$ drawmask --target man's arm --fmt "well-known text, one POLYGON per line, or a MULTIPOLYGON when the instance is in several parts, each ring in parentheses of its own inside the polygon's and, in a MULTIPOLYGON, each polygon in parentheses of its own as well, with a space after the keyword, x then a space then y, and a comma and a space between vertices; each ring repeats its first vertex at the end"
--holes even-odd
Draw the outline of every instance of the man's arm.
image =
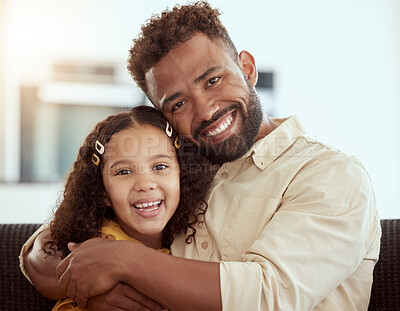
MULTIPOLYGON (((32 238, 34 240, 31 246, 27 241, 28 250, 26 252, 22 251, 21 255, 23 264, 23 271, 27 275, 37 291, 46 297, 55 300, 67 297, 67 293, 59 287, 56 268, 61 261, 61 256, 57 254, 53 256, 48 255, 42 251, 41 246, 48 238, 49 229, 45 229, 40 233, 35 233, 32 238)), ((89 306, 96 310, 111 310, 116 307, 119 310, 132 310, 141 309, 145 307, 151 310, 163 310, 162 306, 125 284, 119 283, 111 290, 100 296, 92 298, 89 306)))
POLYGON ((172 310, 222 310, 219 275, 219 263, 214 263, 191 260, 170 256, 146 247, 137 243, 129 243, 129 241, 113 241, 101 239, 93 239, 85 242, 62 261, 57 270, 60 285, 67 293, 71 297, 82 306, 86 306, 88 298, 99 295, 114 287, 117 283, 122 282, 126 283, 140 292, 172 310))
POLYGON ((44 296, 51 299, 58 299, 67 297, 65 291, 60 288, 58 284, 58 279, 56 273, 56 267, 61 261, 61 256, 57 254, 50 256, 43 252, 41 244, 46 240, 49 234, 49 229, 44 229, 36 238, 32 246, 23 257, 23 260, 25 271, 28 275, 37 291, 44 296))
POLYGON ((308 166, 298 173, 287 189, 278 210, 239 262, 223 262, 219 264, 188 260, 165 255, 139 245, 127 248, 126 242, 112 241, 100 247, 108 254, 115 254, 102 264, 100 271, 108 271, 101 276, 91 267, 100 265, 100 251, 94 251, 99 241, 90 241, 81 249, 82 253, 74 253, 59 265, 60 286, 77 297, 83 306, 87 298, 100 293, 119 281, 123 281, 173 310, 184 310, 221 309, 222 301, 226 310, 265 310, 294 309, 309 310, 319 303, 354 273, 358 273, 359 263, 366 261, 360 274, 350 282, 360 282, 359 287, 351 287, 359 297, 349 297, 342 293, 336 293, 333 303, 336 307, 348 303, 365 303, 368 297, 368 288, 373 258, 363 258, 374 247, 379 229, 379 221, 376 217, 375 201, 369 178, 359 163, 342 159, 327 157, 308 166))

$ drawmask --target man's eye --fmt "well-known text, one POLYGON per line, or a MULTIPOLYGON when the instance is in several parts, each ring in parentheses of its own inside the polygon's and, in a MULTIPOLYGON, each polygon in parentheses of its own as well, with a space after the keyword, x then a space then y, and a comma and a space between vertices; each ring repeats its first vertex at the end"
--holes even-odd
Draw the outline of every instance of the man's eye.
POLYGON ((184 105, 184 101, 181 101, 177 102, 174 106, 173 104, 172 111, 174 111, 178 109, 184 105))
POLYGON ((208 86, 212 85, 218 82, 220 78, 221 77, 214 77, 210 79, 209 78, 207 85, 208 86))
POLYGON ((131 170, 129 169, 123 169, 119 170, 116 174, 117 175, 126 175, 131 173, 131 170))
POLYGON ((165 164, 158 164, 154 166, 153 169, 153 170, 157 171, 164 170, 169 167, 165 164))

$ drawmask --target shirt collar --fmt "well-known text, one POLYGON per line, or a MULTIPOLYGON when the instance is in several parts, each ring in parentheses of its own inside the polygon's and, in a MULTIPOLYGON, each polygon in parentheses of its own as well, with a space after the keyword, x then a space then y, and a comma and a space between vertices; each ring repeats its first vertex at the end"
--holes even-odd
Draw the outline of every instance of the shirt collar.
POLYGON ((291 146, 298 136, 304 135, 304 129, 296 115, 285 119, 273 118, 271 119, 279 126, 263 138, 257 141, 244 156, 246 158, 252 158, 254 163, 259 169, 263 170, 291 146))

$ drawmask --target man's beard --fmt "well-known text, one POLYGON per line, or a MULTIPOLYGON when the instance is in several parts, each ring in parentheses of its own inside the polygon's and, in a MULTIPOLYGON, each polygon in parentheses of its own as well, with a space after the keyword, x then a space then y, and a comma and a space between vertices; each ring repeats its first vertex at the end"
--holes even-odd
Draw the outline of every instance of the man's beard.
MULTIPOLYGON (((221 111, 216 112, 210 120, 202 122, 193 135, 194 139, 198 141, 202 155, 209 159, 213 163, 221 165, 226 162, 234 161, 244 155, 251 147, 255 142, 263 117, 263 113, 259 97, 246 77, 246 83, 248 87, 248 93, 249 101, 247 107, 247 113, 245 114, 242 106, 238 104, 234 104, 221 111), (238 134, 234 134, 218 144, 206 144, 200 137, 200 132, 215 121, 229 112, 235 110, 236 109, 235 114, 241 113, 241 124, 239 124, 239 129, 238 134)), ((238 118, 237 114, 234 118, 238 118)))

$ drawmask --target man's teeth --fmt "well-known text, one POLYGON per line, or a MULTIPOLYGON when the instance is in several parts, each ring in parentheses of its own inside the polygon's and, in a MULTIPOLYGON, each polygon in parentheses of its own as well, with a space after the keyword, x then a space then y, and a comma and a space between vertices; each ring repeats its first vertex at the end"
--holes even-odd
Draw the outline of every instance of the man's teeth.
POLYGON ((140 203, 133 205, 138 209, 148 211, 152 211, 158 209, 160 204, 161 204, 161 200, 159 201, 150 202, 144 203, 140 203), (151 208, 152 207, 154 208, 151 208))
POLYGON ((233 118, 232 115, 230 115, 224 120, 226 121, 222 122, 220 126, 213 130, 209 132, 205 133, 206 138, 207 137, 211 137, 217 135, 223 131, 227 129, 232 122, 233 118))

